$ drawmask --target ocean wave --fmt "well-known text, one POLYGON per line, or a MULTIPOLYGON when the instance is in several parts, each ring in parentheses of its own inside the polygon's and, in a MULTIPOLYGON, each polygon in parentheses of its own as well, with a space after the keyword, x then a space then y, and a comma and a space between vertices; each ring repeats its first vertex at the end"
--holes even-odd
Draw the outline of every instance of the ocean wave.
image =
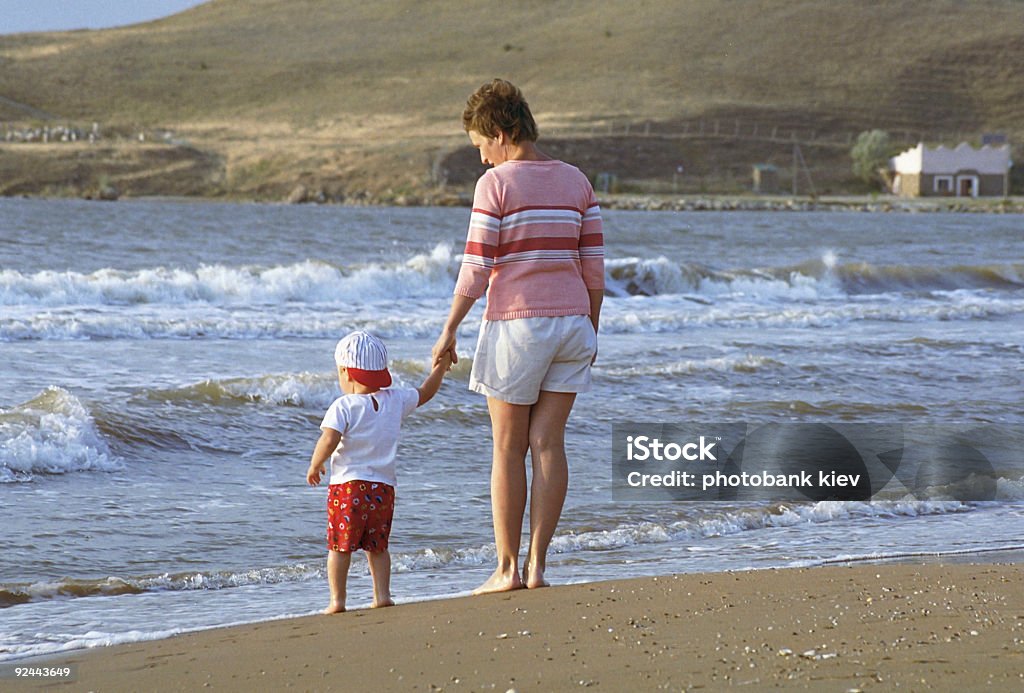
POLYGON ((783 363, 772 358, 748 354, 740 356, 730 356, 705 359, 689 359, 665 363, 614 368, 601 368, 601 375, 609 377, 626 377, 676 375, 689 375, 707 372, 729 372, 750 373, 782 367, 783 363))
MULTIPOLYGON (((669 522, 639 521, 606 530, 595 529, 562 533, 553 539, 551 549, 554 554, 568 554, 678 541, 691 541, 757 530, 811 523, 824 523, 861 517, 892 518, 970 512, 973 505, 954 501, 922 501, 909 499, 871 503, 829 501, 801 504, 779 504, 720 512, 710 511, 695 517, 669 522)), ((149 592, 229 589, 248 586, 324 580, 325 570, 322 560, 280 566, 238 571, 195 571, 86 580, 68 578, 57 581, 0 585, 0 608, 47 600, 138 594, 149 592)), ((391 556, 395 574, 455 567, 476 567, 492 563, 496 556, 494 544, 460 548, 440 545, 409 552, 396 552, 391 556)))
POLYGON ((706 303, 716 299, 739 295, 764 299, 814 300, 826 296, 837 296, 841 294, 840 287, 827 276, 817 277, 805 275, 797 271, 744 269, 730 270, 715 270, 703 265, 674 262, 665 257, 651 258, 628 258, 608 259, 606 263, 607 293, 616 296, 644 296, 683 295, 698 303, 706 303))
MULTIPOLYGON (((358 311, 343 307, 326 311, 310 306, 292 305, 286 310, 247 307, 231 310, 208 306, 145 308, 134 307, 64 310, 15 309, 0 317, 0 342, 31 341, 180 339, 185 340, 219 339, 247 341, 294 338, 334 338, 353 329, 366 329, 386 339, 401 338, 427 339, 435 337, 441 324, 448 296, 425 300, 368 304, 358 311)), ((602 314, 602 333, 669 333, 705 327, 828 328, 864 321, 901 323, 996 319, 1024 313, 1024 294, 963 291, 936 296, 902 297, 863 297, 839 300, 774 302, 744 295, 697 302, 692 295, 666 295, 639 299, 632 297, 607 299, 602 314)), ((464 339, 475 337, 476 324, 469 320, 459 332, 464 339)))
POLYGON ((115 633, 93 630, 84 633, 68 634, 51 634, 46 641, 27 644, 7 644, 0 639, 0 663, 24 658, 46 656, 83 649, 163 639, 181 634, 185 629, 176 628, 170 629, 143 631, 137 630, 115 633))
MULTIPOLYGON (((336 375, 332 372, 320 373, 300 372, 294 373, 271 374, 214 380, 210 379, 177 388, 147 390, 143 396, 154 401, 176 403, 204 403, 216 405, 238 403, 325 409, 341 394, 336 375)), ((389 365, 389 369, 398 385, 417 387, 429 372, 428 359, 392 359, 389 365)), ((447 377, 452 378, 467 378, 473 359, 464 356, 447 377)))
POLYGON ((0 305, 26 305, 39 307, 155 304, 274 305, 294 303, 330 303, 411 298, 427 295, 448 296, 458 273, 459 260, 448 244, 439 244, 428 254, 417 255, 404 262, 391 264, 372 263, 360 266, 339 267, 323 262, 310 260, 286 266, 243 266, 203 265, 193 270, 171 267, 160 267, 131 271, 106 268, 90 273, 43 271, 27 274, 12 270, 0 270, 0 305))
MULTIPOLYGON (((622 524, 612 529, 594 529, 567 532, 553 537, 550 550, 556 554, 568 554, 615 549, 640 545, 709 538, 742 533, 747 531, 814 523, 824 523, 862 517, 877 518, 911 518, 927 515, 971 512, 973 505, 957 501, 922 501, 908 497, 899 500, 867 502, 824 501, 804 504, 776 504, 771 506, 703 513, 699 516, 668 522, 644 521, 622 524)), ((490 564, 496 557, 494 544, 462 548, 434 547, 412 553, 392 556, 396 572, 436 569, 453 566, 471 567, 490 564)))
POLYGON ((0 410, 0 483, 31 481, 36 475, 91 471, 109 472, 123 470, 123 461, 112 455, 93 417, 80 401, 68 391, 58 387, 50 387, 28 402, 7 410, 0 410))
MULTIPOLYGON (((50 308, 88 306, 176 305, 255 306, 385 301, 427 297, 448 298, 458 273, 462 257, 444 242, 405 261, 343 266, 312 260, 281 266, 244 266, 202 265, 195 269, 156 267, 132 271, 106 268, 89 273, 46 271, 25 274, 15 270, 0 270, 0 305, 50 308)), ((756 268, 713 268, 699 263, 677 262, 663 256, 610 258, 606 261, 607 289, 612 296, 685 295, 700 303, 740 296, 765 300, 802 300, 895 293, 991 289, 1019 289, 1024 287, 1024 264, 1004 263, 939 267, 923 265, 876 265, 860 262, 840 263, 833 252, 788 266, 756 268)))
MULTIPOLYGON (((368 329, 386 338, 427 338, 435 335, 449 300, 461 258, 446 244, 404 261, 343 268, 312 261, 276 267, 210 265, 194 270, 159 268, 128 272, 108 268, 90 274, 46 272, 25 275, 13 270, 0 270, 0 305, 8 306, 0 320, 0 342, 42 340, 235 339, 330 338, 354 328, 368 329)), ((1024 312, 1024 264, 941 267, 844 263, 828 252, 819 258, 785 267, 719 270, 696 264, 679 264, 664 257, 608 259, 606 268, 608 295, 601 328, 611 333, 674 332, 693 327, 833 327, 855 321, 918 322, 999 318, 1024 312)))
POLYGON ((935 322, 993 319, 1024 313, 1024 295, 997 296, 961 291, 948 293, 939 299, 926 297, 900 300, 864 299, 811 303, 769 304, 744 297, 734 297, 730 302, 718 302, 705 306, 685 305, 672 297, 662 296, 645 299, 642 304, 631 303, 629 298, 617 304, 614 299, 605 303, 607 308, 602 311, 601 331, 612 333, 670 333, 706 327, 797 328, 830 328, 863 321, 896 323, 935 322))
POLYGON ((883 551, 858 554, 847 554, 821 559, 793 561, 786 567, 809 567, 825 565, 896 560, 911 558, 942 558, 972 556, 1011 551, 1016 552, 1024 551, 1024 544, 1007 544, 999 546, 931 551, 883 551))
POLYGON ((207 307, 181 307, 142 311, 129 308, 105 307, 101 310, 48 311, 39 313, 0 316, 0 342, 27 341, 126 340, 166 339, 173 340, 225 339, 230 340, 260 340, 294 338, 335 338, 353 329, 366 329, 384 338, 426 338, 435 336, 443 319, 443 299, 438 298, 436 308, 419 310, 410 306, 405 312, 388 315, 387 311, 390 307, 371 305, 358 315, 348 311, 320 311, 308 306, 289 306, 288 311, 270 311, 265 309, 223 310, 207 307))
POLYGON ((167 573, 156 575, 129 577, 109 577, 101 579, 66 579, 25 584, 9 584, 0 586, 0 607, 8 607, 30 602, 103 596, 110 596, 168 591, 215 590, 247 586, 296 582, 322 578, 325 573, 322 565, 299 563, 293 565, 240 571, 223 571, 167 573))
POLYGON ((1009 500, 1024 501, 1024 477, 1017 479, 999 477, 995 479, 996 486, 995 491, 997 500, 1009 500))
POLYGON ((915 292, 1024 288, 1024 264, 993 264, 940 267, 917 265, 876 265, 862 262, 840 263, 835 253, 827 252, 818 258, 787 266, 744 269, 716 269, 697 263, 677 263, 663 256, 656 258, 618 258, 605 261, 610 294, 621 296, 654 296, 672 294, 691 295, 697 301, 741 295, 763 299, 812 300, 833 297, 915 292))
POLYGON ((553 539, 551 546, 555 553, 615 549, 634 545, 709 538, 774 527, 786 527, 808 523, 822 523, 858 517, 915 517, 923 515, 968 512, 971 506, 955 501, 922 501, 905 499, 897 501, 855 502, 823 501, 799 505, 791 504, 776 504, 772 506, 710 513, 700 517, 668 522, 642 522, 638 524, 625 524, 611 530, 595 530, 558 536, 553 539))
POLYGON ((265 375, 248 378, 235 378, 219 380, 208 380, 178 388, 149 391, 146 395, 151 400, 175 403, 205 403, 214 404, 241 403, 255 403, 290 406, 326 408, 339 394, 338 384, 332 373, 318 374, 303 372, 294 374, 265 375))

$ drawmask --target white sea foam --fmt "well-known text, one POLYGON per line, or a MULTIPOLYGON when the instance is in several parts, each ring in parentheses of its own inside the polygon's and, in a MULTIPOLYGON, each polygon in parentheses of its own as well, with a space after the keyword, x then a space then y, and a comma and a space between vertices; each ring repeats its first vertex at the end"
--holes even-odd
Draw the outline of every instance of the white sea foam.
POLYGON ((777 269, 759 270, 714 270, 701 266, 676 263, 663 256, 652 259, 634 257, 607 259, 606 266, 610 294, 621 296, 632 295, 654 296, 663 295, 695 295, 706 300, 743 297, 765 301, 790 300, 804 301, 840 297, 845 294, 834 272, 835 257, 826 257, 821 263, 824 269, 817 276, 796 270, 777 269))
POLYGON ((171 267, 160 267, 131 271, 108 268, 89 273, 43 271, 27 274, 12 270, 0 270, 0 305, 27 305, 44 307, 113 305, 205 303, 219 305, 257 305, 299 303, 331 303, 356 300, 397 299, 428 295, 445 296, 449 293, 458 269, 459 258, 452 254, 449 244, 439 244, 428 254, 417 255, 405 262, 392 264, 375 263, 343 269, 313 259, 283 267, 203 265, 193 270, 171 267))
POLYGON ((649 522, 620 526, 611 530, 592 531, 556 536, 552 542, 552 550, 561 553, 619 548, 633 545, 697 539, 735 534, 746 531, 774 527, 788 527, 805 523, 823 523, 855 517, 913 517, 925 515, 964 512, 970 509, 966 504, 953 501, 920 501, 907 499, 893 502, 849 502, 825 501, 804 505, 791 505, 717 513, 710 513, 706 516, 665 523, 649 522))
POLYGON ((289 306, 287 310, 243 309, 228 311, 207 306, 142 310, 132 307, 82 311, 50 311, 21 315, 0 316, 0 342, 35 340, 64 341, 71 340, 220 339, 243 340, 277 339, 294 337, 311 338, 333 338, 354 328, 368 329, 383 338, 400 337, 428 337, 437 333, 439 315, 406 307, 407 311, 388 314, 393 305, 389 304, 363 306, 364 311, 355 314, 350 310, 319 311, 308 306, 289 306))
POLYGON ((909 291, 950 291, 962 289, 1015 289, 1024 284, 1020 277, 1024 266, 1017 264, 964 265, 952 267, 905 265, 874 265, 862 262, 842 263, 834 250, 824 251, 821 257, 792 266, 737 269, 714 269, 701 265, 675 262, 663 256, 656 258, 610 258, 606 262, 610 291, 613 295, 644 295, 695 294, 710 298, 730 296, 756 297, 762 300, 816 300, 858 295, 900 294, 909 291))
POLYGON ((1012 295, 996 296, 968 291, 956 291, 933 297, 899 301, 863 299, 781 304, 768 304, 742 297, 734 297, 728 302, 716 301, 710 306, 696 304, 681 297, 659 296, 647 298, 608 299, 602 312, 601 328, 603 332, 620 333, 671 333, 701 327, 827 328, 863 321, 906 323, 985 319, 1024 314, 1024 298, 1012 295))
MULTIPOLYGON (((0 270, 0 341, 103 339, 260 339, 327 337, 357 325, 388 337, 431 337, 454 284, 461 258, 445 243, 402 262, 339 267, 315 261, 273 267, 208 265, 191 270, 167 267, 130 271, 104 269, 89 274, 46 271, 26 275, 13 270, 0 270)), ((1015 265, 967 267, 958 269, 842 265, 827 251, 822 258, 790 268, 719 270, 673 262, 666 258, 614 258, 607 261, 608 293, 601 329, 614 333, 674 332, 694 327, 833 327, 856 321, 919 322, 996 318, 1024 312, 1024 300, 1017 291, 991 291, 990 285, 1013 285, 1019 270, 1015 265)))
POLYGON ((321 408, 326 408, 339 394, 337 381, 331 373, 321 374, 304 372, 295 374, 266 375, 253 378, 238 378, 215 381, 211 380, 171 391, 161 391, 152 393, 153 398, 177 400, 186 399, 218 402, 225 399, 241 400, 258 403, 321 408))
POLYGON ((1012 500, 1020 501, 1024 500, 1024 476, 1018 479, 996 478, 996 499, 1001 501, 1012 500))
POLYGON ((652 375, 687 375, 705 372, 752 372, 765 370, 782 366, 782 362, 766 357, 747 354, 741 355, 709 358, 705 359, 688 359, 671 362, 615 368, 603 368, 601 374, 610 377, 632 377, 652 375))
POLYGON ((32 480, 37 474, 60 474, 83 471, 115 471, 123 468, 123 462, 110 452, 91 415, 76 397, 62 388, 50 387, 31 401, 8 410, 0 410, 0 483, 32 480))
POLYGON ((84 632, 64 633, 60 632, 48 633, 46 640, 28 643, 19 642, 0 633, 0 663, 11 662, 27 658, 47 656, 71 651, 164 639, 184 633, 197 632, 219 628, 247 625, 275 620, 313 615, 308 612, 277 614, 270 618, 262 618, 243 620, 224 619, 219 622, 201 625, 192 625, 166 629, 141 630, 137 629, 113 632, 92 629, 84 632))
POLYGON ((173 629, 148 631, 134 630, 114 633, 92 630, 82 633, 49 633, 47 641, 21 644, 6 644, 0 638, 0 662, 11 661, 23 658, 50 655, 76 650, 147 641, 167 638, 183 633, 184 629, 173 629))
MULTIPOLYGON (((368 302, 358 305, 343 303, 326 310, 310 304, 289 304, 285 307, 243 306, 232 308, 202 304, 171 306, 110 306, 70 309, 10 308, 0 318, 0 342, 29 340, 174 339, 221 339, 250 340, 292 338, 329 338, 356 327, 373 331, 386 339, 393 337, 429 338, 436 334, 448 292, 442 296, 368 302)), ((613 333, 669 333, 704 327, 828 328, 864 321, 905 323, 989 319, 1024 314, 1024 296, 964 290, 902 300, 872 299, 775 302, 748 296, 717 297, 709 305, 695 302, 683 294, 606 299, 602 316, 602 331, 613 333)), ((465 337, 475 331, 475 325, 469 322, 460 331, 465 337)))
POLYGON ((1013 543, 998 546, 963 549, 947 549, 932 551, 879 551, 849 554, 843 554, 828 558, 799 560, 788 563, 785 567, 806 567, 846 563, 882 561, 916 558, 947 558, 961 556, 980 556, 986 554, 1005 552, 1019 552, 1024 551, 1024 544, 1013 543))
MULTIPOLYGON (((340 267, 312 259, 284 266, 247 265, 243 266, 203 265, 193 269, 163 266, 136 270, 105 268, 89 273, 47 270, 26 274, 12 269, 0 270, 0 305, 49 307, 211 304, 225 306, 251 305, 314 304, 449 296, 462 260, 446 242, 404 261, 369 263, 340 267)), ((863 263, 841 264, 831 250, 819 258, 796 266, 755 269, 717 269, 672 261, 664 256, 611 258, 606 261, 609 293, 619 296, 694 295, 710 301, 741 297, 761 301, 805 301, 840 298, 852 295, 898 294, 907 290, 926 291, 1020 287, 1022 266, 1009 264, 955 267, 875 266, 863 263)))
MULTIPOLYGON (((972 505, 954 501, 921 501, 908 498, 897 501, 877 502, 844 502, 834 501, 731 510, 720 512, 708 511, 697 516, 670 522, 642 521, 621 524, 611 529, 561 533, 552 540, 551 550, 558 554, 598 551, 641 545, 693 540, 739 534, 747 531, 808 524, 820 524, 860 517, 893 518, 971 512, 972 505)), ((82 581, 68 580, 39 582, 28 585, 4 585, 7 594, 27 597, 29 601, 44 601, 53 599, 169 591, 218 590, 249 586, 300 582, 323 579, 324 575, 323 563, 302 562, 280 566, 237 571, 191 572, 82 581)), ((395 552, 392 557, 394 572, 403 573, 452 567, 472 567, 490 564, 497 556, 493 543, 479 546, 460 548, 436 546, 409 553, 395 552)))
MULTIPOLYGON (((825 501, 800 505, 784 505, 718 513, 710 512, 699 517, 669 522, 644 521, 620 525, 612 529, 562 533, 552 539, 551 551, 558 554, 609 550, 636 546, 732 535, 752 530, 831 522, 859 517, 890 518, 970 512, 971 506, 957 501, 921 501, 908 498, 897 501, 869 502, 849 502, 825 501)), ((475 566, 489 564, 496 556, 493 544, 465 549, 434 548, 414 554, 394 557, 397 572, 440 568, 450 566, 475 566)))
MULTIPOLYGON (((331 371, 317 373, 305 372, 273 374, 215 380, 210 379, 183 387, 166 390, 154 390, 147 393, 151 399, 173 401, 202 401, 216 403, 233 400, 278 406, 295 406, 325 409, 341 394, 336 375, 331 371)), ((429 359, 417 360, 393 359, 390 364, 390 370, 397 383, 417 381, 427 374, 429 359)), ((448 377, 466 375, 472 362, 472 358, 464 357, 448 377)))

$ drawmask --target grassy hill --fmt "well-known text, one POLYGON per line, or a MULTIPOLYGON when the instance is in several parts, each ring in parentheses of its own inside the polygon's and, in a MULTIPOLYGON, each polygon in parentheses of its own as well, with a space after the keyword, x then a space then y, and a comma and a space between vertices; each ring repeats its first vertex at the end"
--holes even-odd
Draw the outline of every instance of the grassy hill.
MULTIPOLYGON (((788 166, 792 146, 763 138, 769 131, 797 137, 822 188, 851 189, 846 142, 852 134, 872 127, 929 138, 996 130, 1024 140, 1024 4, 1016 0, 910 0, 894 3, 740 0, 521 1, 509 6, 470 0, 383 0, 374 4, 349 0, 215 0, 167 19, 120 29, 0 36, 0 117, 10 128, 46 124, 31 113, 53 114, 53 123, 100 124, 105 133, 164 128, 173 133, 166 146, 186 147, 181 156, 198 162, 146 177, 149 153, 110 136, 92 147, 95 171, 79 160, 76 177, 62 178, 61 163, 88 144, 49 146, 13 143, 0 148, 0 193, 86 188, 102 175, 133 193, 174 192, 282 197, 298 183, 339 195, 362 191, 420 192, 441 185, 463 189, 480 170, 464 147, 459 117, 467 93, 492 76, 504 76, 522 85, 540 122, 542 139, 556 155, 574 156, 588 172, 611 171, 632 182, 666 182, 676 160, 687 162, 684 189, 741 186, 751 163, 772 160, 788 166), (29 170, 43 158, 50 164, 44 181, 29 170), (762 139, 728 138, 756 128, 762 139), (187 171, 191 181, 183 188, 174 171, 187 171)), ((167 156, 152 163, 156 172, 168 169, 167 156)))

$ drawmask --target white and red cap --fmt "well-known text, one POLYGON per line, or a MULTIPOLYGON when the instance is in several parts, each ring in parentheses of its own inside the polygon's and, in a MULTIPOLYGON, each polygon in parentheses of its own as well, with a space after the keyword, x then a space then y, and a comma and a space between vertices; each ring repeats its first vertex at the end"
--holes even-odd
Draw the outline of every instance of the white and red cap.
POLYGON ((388 358, 386 346, 379 338, 364 331, 356 331, 347 335, 337 343, 335 351, 336 366, 346 368, 349 375, 359 383, 368 387, 385 388, 392 384, 392 378, 387 368, 388 358))

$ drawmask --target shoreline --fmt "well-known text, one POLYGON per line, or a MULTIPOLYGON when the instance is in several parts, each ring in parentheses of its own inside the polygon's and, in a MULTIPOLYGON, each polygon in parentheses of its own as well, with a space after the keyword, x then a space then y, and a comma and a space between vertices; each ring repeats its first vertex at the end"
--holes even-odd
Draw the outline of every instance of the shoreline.
MULTIPOLYGON (((1024 214, 1024 197, 1016 196, 1005 198, 903 198, 891 195, 837 195, 819 196, 707 194, 597 194, 602 208, 629 211, 718 212, 832 212, 942 214, 1024 214)), ((94 196, 60 195, 11 195, 4 199, 61 200, 85 200, 97 202, 150 202, 335 206, 364 208, 369 207, 470 207, 472 202, 470 193, 447 192, 425 193, 393 196, 358 196, 353 198, 321 199, 312 197, 299 199, 267 199, 227 196, 153 195, 134 196, 126 195, 105 200, 94 196)))
POLYGON ((1024 685, 1024 563, 943 562, 863 564, 632 578, 489 595, 404 603, 392 608, 355 610, 335 616, 306 616, 198 631, 168 638, 0 663, 5 684, 73 690, 117 691, 149 689, 159 680, 161 690, 296 688, 303 691, 341 688, 353 671, 377 690, 570 690, 594 686, 602 690, 643 690, 733 686, 818 690, 889 690, 896 686, 958 690, 989 684, 1002 691, 1024 685), (8 672, 17 667, 73 667, 71 682, 12 679, 8 672))

